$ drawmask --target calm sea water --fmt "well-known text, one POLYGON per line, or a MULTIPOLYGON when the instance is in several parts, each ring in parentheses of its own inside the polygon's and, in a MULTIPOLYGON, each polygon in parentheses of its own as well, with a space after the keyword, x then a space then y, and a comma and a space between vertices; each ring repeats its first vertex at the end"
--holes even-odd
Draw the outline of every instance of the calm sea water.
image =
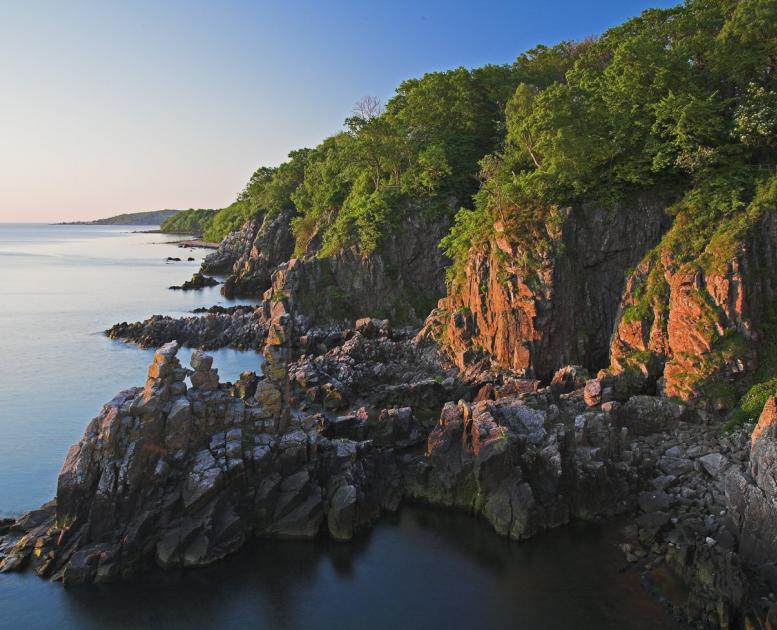
MULTIPOLYGON (((157 572, 127 583, 64 590, 31 574, 0 575, 0 628, 336 628, 342 630, 353 628, 516 628, 520 629, 571 628, 655 629, 676 627, 665 610, 646 595, 635 575, 618 573, 623 560, 610 530, 593 526, 572 526, 522 544, 510 543, 467 515, 408 507, 398 517, 385 519, 370 533, 349 544, 256 542, 226 561, 206 570, 157 572)), ((54 496, 58 471, 68 446, 79 439, 86 424, 118 390, 143 383, 152 352, 105 338, 101 332, 115 322, 142 319, 153 313, 184 314, 199 306, 227 303, 215 288, 197 292, 170 291, 165 287, 183 282, 197 269, 204 250, 186 251, 168 243, 176 239, 157 234, 130 233, 137 227, 0 225, 0 514, 11 515, 35 507, 54 496), (196 257, 194 262, 167 263, 167 256, 196 257)), ((214 353, 222 379, 233 380, 241 371, 260 367, 256 353, 222 350, 214 353)))

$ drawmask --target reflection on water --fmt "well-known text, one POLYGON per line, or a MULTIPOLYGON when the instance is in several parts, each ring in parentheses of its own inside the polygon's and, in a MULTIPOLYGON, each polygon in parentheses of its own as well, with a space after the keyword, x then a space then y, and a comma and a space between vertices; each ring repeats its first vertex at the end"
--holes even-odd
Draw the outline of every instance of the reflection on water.
POLYGON ((553 628, 653 630, 657 628, 678 628, 664 608, 649 598, 633 573, 618 574, 623 555, 612 544, 612 528, 578 524, 522 543, 511 543, 467 515, 414 507, 403 509, 398 517, 384 519, 374 530, 351 543, 255 541, 236 555, 212 567, 190 571, 157 571, 127 583, 81 587, 68 591, 30 575, 14 580, 10 591, 0 577, 0 610, 11 615, 18 610, 35 628, 56 622, 59 628, 125 628, 150 627, 295 629, 320 628, 356 629, 367 628, 509 628, 536 630, 553 628))

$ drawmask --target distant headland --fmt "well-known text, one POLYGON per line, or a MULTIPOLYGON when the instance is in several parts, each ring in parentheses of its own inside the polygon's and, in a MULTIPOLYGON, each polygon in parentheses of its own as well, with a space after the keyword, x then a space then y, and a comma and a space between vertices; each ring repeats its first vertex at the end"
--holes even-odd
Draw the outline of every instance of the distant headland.
POLYGON ((57 223, 57 225, 159 225, 167 219, 181 212, 181 210, 175 209, 166 209, 162 210, 130 213, 124 213, 106 218, 89 221, 78 221, 57 223))

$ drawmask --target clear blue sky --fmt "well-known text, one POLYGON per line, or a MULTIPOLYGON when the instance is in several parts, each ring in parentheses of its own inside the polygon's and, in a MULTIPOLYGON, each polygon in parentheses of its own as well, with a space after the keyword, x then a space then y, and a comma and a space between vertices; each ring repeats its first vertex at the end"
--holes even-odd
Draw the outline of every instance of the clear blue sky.
POLYGON ((95 218, 118 212, 177 207, 218 207, 228 204, 259 164, 278 164, 291 149, 313 145, 340 128, 356 100, 369 93, 388 100, 399 81, 434 70, 508 62, 533 45, 598 34, 647 8, 677 4, 666 0, 543 0, 503 2, 324 1, 247 2, 73 1, 0 0, 0 222, 95 218))

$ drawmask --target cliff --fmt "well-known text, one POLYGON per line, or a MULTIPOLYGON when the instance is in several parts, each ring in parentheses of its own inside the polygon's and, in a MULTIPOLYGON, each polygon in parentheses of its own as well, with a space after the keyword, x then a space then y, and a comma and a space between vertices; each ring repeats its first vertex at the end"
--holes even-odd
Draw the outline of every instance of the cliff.
POLYGON ((270 287, 272 273, 277 266, 290 258, 294 249, 294 239, 289 225, 294 212, 285 211, 275 216, 265 215, 262 220, 252 219, 242 229, 239 237, 240 245, 236 248, 230 274, 225 282, 223 293, 228 298, 243 296, 257 297, 270 287))
POLYGON ((330 256, 319 256, 320 242, 313 240, 304 255, 292 259, 295 243, 290 224, 293 213, 286 211, 272 217, 248 221, 239 232, 230 233, 221 243, 218 250, 207 256, 202 267, 204 273, 228 273, 222 292, 227 297, 259 297, 269 289, 271 295, 288 295, 294 302, 296 311, 317 324, 346 323, 365 316, 389 318, 396 323, 420 323, 434 304, 445 292, 444 274, 447 260, 437 246, 449 227, 449 218, 411 215, 384 237, 378 249, 365 255, 357 246, 346 247, 330 256))
POLYGON ((494 224, 494 236, 470 253, 463 280, 454 284, 427 321, 426 332, 440 340, 460 369, 509 369, 523 375, 549 380, 554 371, 567 364, 580 364, 594 371, 608 365, 610 336, 615 324, 626 269, 636 264, 646 252, 656 245, 670 223, 665 211, 669 201, 669 195, 650 192, 636 195, 612 208, 590 203, 563 209, 561 225, 549 222, 541 226, 542 237, 527 243, 506 232, 502 223, 494 224))
POLYGON ((279 266, 272 278, 272 289, 265 298, 285 297, 292 302, 295 313, 306 317, 309 324, 346 323, 364 317, 387 318, 398 324, 417 324, 421 322, 434 303, 445 292, 444 273, 446 259, 437 246, 447 228, 447 220, 430 221, 412 217, 397 230, 387 237, 379 249, 365 256, 353 246, 328 257, 306 256, 279 266))
POLYGON ((719 220, 697 251, 690 255, 687 247, 678 246, 689 239, 682 216, 658 247, 647 255, 628 277, 611 343, 612 372, 637 370, 656 381, 665 394, 723 411, 731 410, 746 388, 754 382, 771 378, 774 350, 773 311, 777 294, 777 277, 774 273, 777 257, 777 207, 771 194, 758 196, 748 207, 732 213, 730 218, 719 220))

